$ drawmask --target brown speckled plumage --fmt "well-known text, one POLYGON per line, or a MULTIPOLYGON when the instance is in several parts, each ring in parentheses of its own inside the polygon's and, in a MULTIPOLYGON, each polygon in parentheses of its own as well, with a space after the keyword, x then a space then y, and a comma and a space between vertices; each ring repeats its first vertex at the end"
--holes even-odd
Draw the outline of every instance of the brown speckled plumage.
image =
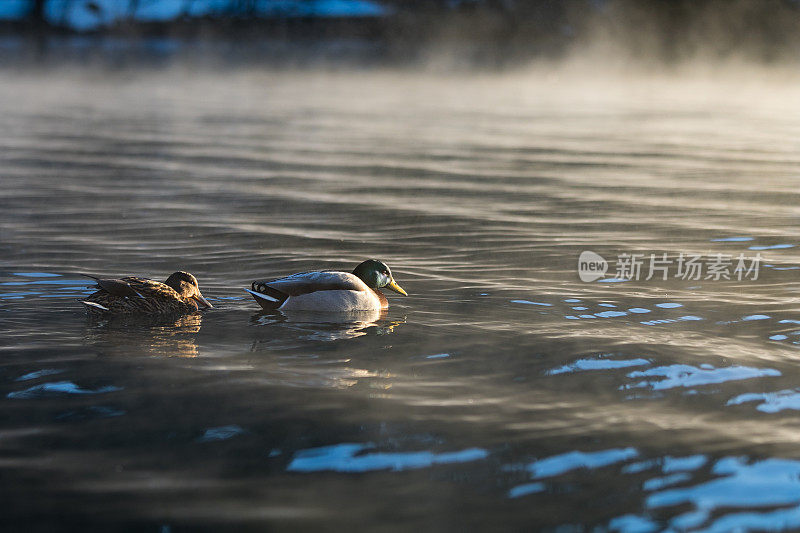
POLYGON ((178 315, 192 313, 203 307, 213 307, 203 297, 198 288, 196 278, 185 272, 175 272, 164 283, 144 278, 131 276, 118 279, 104 279, 96 278, 98 290, 82 301, 91 315, 178 315))

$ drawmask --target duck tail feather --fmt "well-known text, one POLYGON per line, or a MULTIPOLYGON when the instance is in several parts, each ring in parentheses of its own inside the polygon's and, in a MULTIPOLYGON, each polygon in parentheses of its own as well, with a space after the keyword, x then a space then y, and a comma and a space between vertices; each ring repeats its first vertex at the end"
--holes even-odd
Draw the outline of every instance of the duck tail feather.
POLYGON ((286 300, 289 297, 278 291, 268 291, 274 294, 268 294, 265 292, 258 291, 245 288, 244 290, 253 296, 257 303, 265 310, 274 310, 280 308, 286 300))
POLYGON ((103 311, 110 311, 110 309, 100 304, 93 302, 80 300, 85 305, 90 308, 97 309, 103 311))

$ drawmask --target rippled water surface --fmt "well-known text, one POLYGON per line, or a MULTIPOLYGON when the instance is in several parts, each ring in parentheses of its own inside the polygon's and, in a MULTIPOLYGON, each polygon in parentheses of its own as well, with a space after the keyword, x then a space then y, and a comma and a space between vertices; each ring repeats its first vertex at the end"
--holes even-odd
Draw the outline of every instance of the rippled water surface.
POLYGON ((798 288, 800 117, 789 87, 617 80, 606 83, 550 78, 540 74, 439 76, 388 72, 232 72, 201 74, 176 73, 3 74, 0 95, 0 523, 19 531, 90 527, 84 530, 305 529, 392 531, 477 529, 654 531, 800 528, 800 397, 798 288), (350 269, 368 256, 384 259, 411 297, 390 296, 389 313, 346 316, 264 314, 242 289, 252 280, 317 268, 350 269), (194 273, 215 309, 175 321, 88 321, 77 299, 91 291, 79 272, 113 276, 140 274, 162 279, 179 268, 194 273), (757 278, 676 278, 679 254, 712 256, 762 258, 757 278), (606 277, 586 283, 578 278, 578 255, 589 249, 611 262, 606 277), (614 269, 623 254, 645 254, 641 279, 627 280, 614 269), (646 280, 651 254, 666 254, 671 268, 646 280))

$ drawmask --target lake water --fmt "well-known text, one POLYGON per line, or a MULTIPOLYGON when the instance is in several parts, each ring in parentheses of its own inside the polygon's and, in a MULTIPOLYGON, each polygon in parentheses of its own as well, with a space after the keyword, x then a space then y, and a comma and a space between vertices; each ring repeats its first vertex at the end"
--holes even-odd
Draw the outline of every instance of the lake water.
POLYGON ((3 72, 0 91, 0 520, 6 529, 33 531, 60 529, 144 531, 307 529, 389 531, 541 530, 584 531, 800 529, 800 312, 798 308, 800 115, 791 82, 746 78, 722 82, 556 76, 540 71, 502 75, 351 71, 240 71, 194 73, 177 68, 166 72, 3 72), (350 269, 369 256, 384 259, 409 297, 390 295, 389 313, 348 316, 264 314, 242 289, 252 280, 317 268, 350 269), (77 299, 90 292, 79 271, 111 276, 137 274, 162 279, 179 268, 194 273, 215 309, 174 322, 89 321, 77 299), (585 283, 578 277, 578 256, 589 249, 609 261, 605 277, 585 283), (643 254, 641 276, 626 280, 623 254, 643 254), (704 267, 698 279, 677 274, 681 254, 704 267), (718 253, 729 268, 709 277, 718 253), (750 272, 735 269, 739 257, 750 272))

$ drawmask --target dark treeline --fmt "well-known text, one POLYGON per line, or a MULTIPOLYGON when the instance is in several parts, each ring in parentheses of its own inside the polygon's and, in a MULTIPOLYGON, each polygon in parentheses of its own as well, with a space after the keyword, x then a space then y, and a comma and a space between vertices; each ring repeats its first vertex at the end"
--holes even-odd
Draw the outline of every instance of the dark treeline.
POLYGON ((410 3, 397 3, 406 6, 401 12, 406 19, 400 30, 412 34, 414 42, 466 41, 491 44, 512 57, 517 54, 526 55, 532 52, 551 56, 600 44, 612 46, 636 59, 671 63, 689 58, 716 59, 740 58, 765 62, 800 59, 800 1, 788 0, 548 0, 532 2, 496 0, 461 4, 455 9, 449 9, 447 2, 418 0, 410 3))
MULTIPOLYGON (((131 37, 155 35, 196 38, 221 38, 239 40, 271 38, 287 41, 312 38, 353 37, 379 42, 388 52, 403 56, 413 55, 424 49, 449 46, 464 52, 476 61, 505 62, 532 56, 558 57, 578 48, 594 46, 598 43, 610 44, 636 58, 672 62, 691 57, 726 58, 737 56, 760 61, 795 60, 800 49, 800 1, 792 0, 547 0, 533 1, 511 0, 379 0, 375 3, 387 9, 383 15, 367 17, 329 17, 264 15, 265 0, 231 0, 227 8, 215 11, 213 15, 189 16, 193 0, 147 0, 182 2, 185 14, 163 22, 140 22, 134 16, 142 0, 118 0, 126 3, 128 16, 91 30, 94 34, 117 34, 131 37)), ((31 8, 26 19, 5 24, 5 30, 23 34, 68 33, 77 31, 46 17, 46 6, 51 0, 31 0, 31 8)), ((87 10, 100 12, 104 7, 96 0, 66 0, 87 10)))

